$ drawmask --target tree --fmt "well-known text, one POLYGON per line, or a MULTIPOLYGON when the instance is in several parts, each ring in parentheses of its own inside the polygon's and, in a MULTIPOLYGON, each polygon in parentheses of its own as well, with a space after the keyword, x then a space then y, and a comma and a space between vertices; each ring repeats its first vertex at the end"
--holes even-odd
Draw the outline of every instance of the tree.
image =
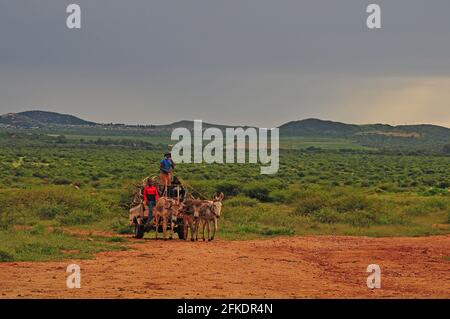
POLYGON ((446 144, 445 146, 444 144, 442 151, 444 152, 442 153, 449 154, 450 154, 450 144, 446 144))
POLYGON ((67 143, 67 140, 65 136, 63 135, 59 135, 58 137, 57 135, 56 142, 56 143, 61 144, 63 144, 67 143))

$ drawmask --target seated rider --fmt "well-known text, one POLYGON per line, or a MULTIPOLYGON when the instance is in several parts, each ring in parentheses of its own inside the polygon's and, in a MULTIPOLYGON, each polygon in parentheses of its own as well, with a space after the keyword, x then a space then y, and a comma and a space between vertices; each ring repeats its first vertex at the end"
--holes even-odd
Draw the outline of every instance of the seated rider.
POLYGON ((175 168, 175 165, 171 157, 171 153, 166 153, 165 155, 164 153, 164 158, 160 163, 160 178, 161 182, 164 186, 164 195, 167 195, 167 186, 170 185, 171 177, 171 170, 175 168))
POLYGON ((177 176, 173 176, 172 179, 171 185, 168 189, 168 193, 169 197, 174 198, 178 198, 179 196, 179 200, 182 201, 184 200, 185 194, 186 192, 181 182, 178 178, 177 176))
POLYGON ((150 178, 147 181, 147 186, 145 186, 144 191, 144 204, 147 206, 149 214, 147 222, 150 223, 153 221, 153 210, 156 205, 157 200, 159 199, 159 195, 158 191, 153 182, 150 178))

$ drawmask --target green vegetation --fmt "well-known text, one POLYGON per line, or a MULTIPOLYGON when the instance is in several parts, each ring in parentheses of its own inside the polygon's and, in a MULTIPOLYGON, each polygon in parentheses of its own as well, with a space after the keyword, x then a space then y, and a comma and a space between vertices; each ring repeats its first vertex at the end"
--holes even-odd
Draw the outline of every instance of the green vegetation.
MULTIPOLYGON (((329 234, 383 236, 418 236, 450 233, 450 226, 450 156, 434 153, 387 151, 359 146, 350 139, 308 138, 283 138, 281 144, 280 171, 274 176, 261 176, 259 165, 182 164, 177 166, 176 174, 198 191, 194 194, 209 197, 217 190, 227 194, 218 237, 229 239, 244 239, 294 235, 329 234)), ((158 173, 158 162, 169 141, 164 136, 100 135, 84 135, 79 131, 74 135, 62 135, 60 131, 42 134, 26 130, 0 131, 0 261, 31 260, 47 260, 67 258, 90 258, 97 252, 114 249, 124 249, 126 240, 122 236, 104 237, 73 235, 67 229, 106 230, 121 234, 129 234, 127 206, 132 186, 147 176, 158 173)))
POLYGON ((448 222, 447 217, 450 210, 450 198, 446 196, 439 196, 426 197, 415 194, 406 193, 401 195, 381 193, 369 189, 365 190, 342 187, 325 187, 292 185, 281 192, 278 190, 270 192, 270 202, 262 203, 250 198, 240 196, 232 198, 225 202, 225 217, 221 226, 221 234, 227 238, 233 239, 242 238, 254 238, 262 236, 284 234, 311 235, 330 234, 353 235, 386 236, 416 236, 421 235, 444 234, 448 233, 450 228, 436 228, 432 225, 448 222), (280 192, 285 196, 280 197, 280 192))
POLYGON ((33 227, 28 229, 12 229, 0 231, 0 262, 23 261, 35 261, 58 260, 73 258, 81 259, 92 258, 95 253, 113 250, 122 250, 127 248, 124 246, 118 245, 113 241, 107 238, 102 239, 98 238, 94 239, 71 235, 64 232, 60 228, 50 229, 46 228, 43 224, 37 224, 33 227))

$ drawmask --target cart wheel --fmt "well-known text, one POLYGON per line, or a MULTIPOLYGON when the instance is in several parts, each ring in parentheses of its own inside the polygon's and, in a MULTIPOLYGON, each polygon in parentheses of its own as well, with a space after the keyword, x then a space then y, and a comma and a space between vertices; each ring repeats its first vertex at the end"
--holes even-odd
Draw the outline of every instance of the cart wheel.
POLYGON ((135 230, 134 232, 135 238, 140 239, 142 239, 144 236, 145 230, 145 226, 141 224, 136 224, 135 226, 135 230))
POLYGON ((177 231, 176 231, 180 240, 184 240, 184 225, 182 224, 178 224, 177 229, 177 231))

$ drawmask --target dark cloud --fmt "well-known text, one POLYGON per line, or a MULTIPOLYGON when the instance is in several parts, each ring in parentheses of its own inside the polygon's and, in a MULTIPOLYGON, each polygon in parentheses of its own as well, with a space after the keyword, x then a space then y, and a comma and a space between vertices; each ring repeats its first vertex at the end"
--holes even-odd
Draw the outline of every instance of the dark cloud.
MULTIPOLYGON (((93 120, 122 122, 158 123, 187 118, 198 118, 218 122, 245 123, 270 126, 289 119, 311 116, 357 121, 378 122, 372 111, 368 112, 361 105, 360 116, 355 118, 353 94, 359 103, 373 98, 373 90, 380 90, 380 95, 393 97, 384 93, 392 87, 402 87, 402 91, 414 90, 433 79, 443 78, 443 84, 450 75, 449 0, 443 0, 375 0, 371 1, 351 0, 143 0, 71 0, 1 1, 0 9, 0 111, 14 111, 36 107, 77 114, 93 120), (372 2, 382 5, 382 30, 370 31, 365 26, 365 7, 372 2), (82 29, 74 31, 65 28, 66 6, 73 2, 82 6, 82 29)), ((427 92, 434 97, 422 100, 425 107, 443 109, 444 101, 439 105, 425 105, 447 96, 442 85, 437 84, 427 92)), ((449 116, 442 118, 442 112, 430 112, 440 117, 418 117, 407 121, 450 123, 449 116)), ((385 120, 401 121, 398 114, 385 120)))

